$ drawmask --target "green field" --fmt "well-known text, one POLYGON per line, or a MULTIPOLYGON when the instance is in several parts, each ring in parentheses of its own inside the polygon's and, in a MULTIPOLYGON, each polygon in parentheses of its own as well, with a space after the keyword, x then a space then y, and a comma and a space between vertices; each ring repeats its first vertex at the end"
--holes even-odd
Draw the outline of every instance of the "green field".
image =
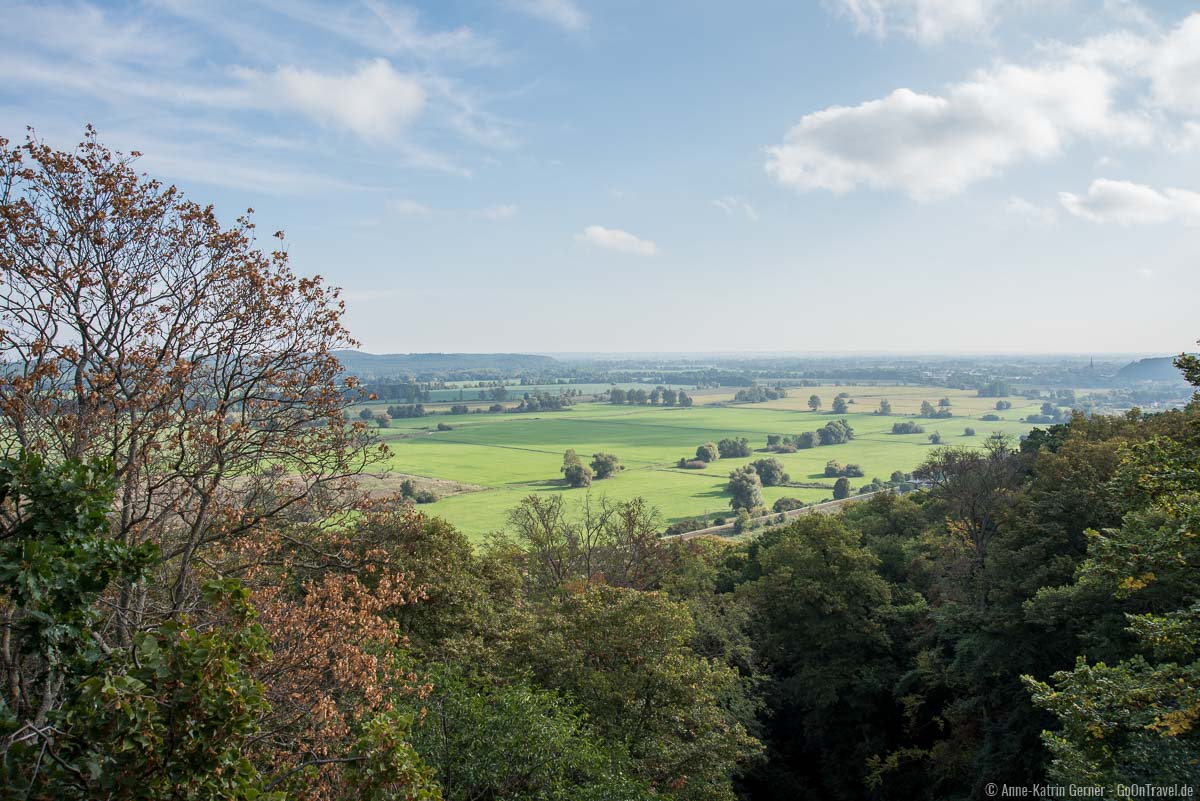
MULTIPOLYGON (((571 501, 580 502, 588 492, 621 500, 641 495, 660 509, 664 522, 705 515, 729 515, 726 480, 730 470, 767 454, 717 461, 701 472, 674 468, 679 457, 692 455, 697 445, 730 436, 745 436, 754 448, 765 448, 767 433, 796 434, 818 428, 836 417, 827 411, 812 413, 805 405, 810 394, 820 394, 827 408, 838 391, 849 391, 856 402, 845 417, 856 432, 853 442, 778 455, 794 481, 824 481, 823 468, 829 459, 862 465, 866 477, 850 481, 855 487, 876 477, 886 480, 894 470, 911 471, 929 453, 928 433, 940 431, 946 444, 980 446, 989 433, 1000 432, 1015 438, 1030 428, 1018 418, 1037 410, 1041 404, 1010 397, 1015 408, 999 413, 1001 422, 980 422, 979 415, 993 411, 994 399, 978 398, 968 392, 926 387, 840 387, 798 388, 787 398, 771 403, 724 406, 697 406, 689 409, 581 404, 564 411, 535 414, 479 414, 398 420, 379 434, 394 452, 386 466, 394 472, 477 485, 481 490, 447 497, 422 509, 447 519, 476 539, 503 526, 505 513, 529 493, 562 493, 571 501), (564 449, 574 448, 586 461, 599 450, 617 454, 627 469, 613 478, 594 482, 590 490, 565 488, 559 470, 564 449), (952 400, 955 418, 922 421, 926 434, 892 435, 891 426, 926 400, 936 403, 943 396, 952 400), (896 414, 886 417, 871 414, 881 397, 888 397, 896 414), (435 431, 438 421, 451 423, 453 431, 435 431), (976 438, 962 436, 966 425, 977 429, 976 438)), ((815 502, 831 496, 829 490, 771 487, 762 493, 768 505, 784 495, 815 502)))

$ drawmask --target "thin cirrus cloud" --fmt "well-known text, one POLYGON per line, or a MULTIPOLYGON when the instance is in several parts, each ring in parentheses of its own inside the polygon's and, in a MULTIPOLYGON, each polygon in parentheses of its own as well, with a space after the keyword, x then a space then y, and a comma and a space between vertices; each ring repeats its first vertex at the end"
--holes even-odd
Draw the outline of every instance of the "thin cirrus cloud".
POLYGON ((858 31, 883 39, 892 33, 898 33, 925 45, 936 45, 955 35, 978 35, 991 27, 1004 3, 1000 0, 826 0, 826 6, 852 22, 858 31))
POLYGON ((579 238, 599 247, 637 255, 649 256, 658 253, 658 247, 651 241, 642 239, 628 232, 618 229, 610 229, 597 225, 591 225, 586 228, 579 238))
POLYGON ((581 30, 587 26, 588 18, 580 8, 571 0, 509 0, 509 5, 517 11, 552 23, 568 30, 575 31, 581 30))
POLYGON ((758 215, 756 210, 751 204, 740 198, 733 196, 726 196, 726 197, 712 200, 712 204, 723 211, 729 216, 744 215, 745 218, 753 222, 758 220, 758 215))
POLYGON ((1092 182, 1086 194, 1079 195, 1068 192, 1059 193, 1061 205, 1071 214, 1098 223, 1114 223, 1127 226, 1165 223, 1179 221, 1195 224, 1200 223, 1200 192, 1173 188, 1158 189, 1133 182, 1099 179, 1092 182))

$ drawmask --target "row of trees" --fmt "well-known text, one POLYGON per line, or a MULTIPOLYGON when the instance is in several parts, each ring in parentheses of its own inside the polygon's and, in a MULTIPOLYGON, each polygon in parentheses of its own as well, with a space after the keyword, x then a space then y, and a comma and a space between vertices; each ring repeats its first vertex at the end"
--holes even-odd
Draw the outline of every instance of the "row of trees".
POLYGON ((756 385, 750 388, 737 391, 734 398, 735 402, 744 403, 759 403, 781 399, 787 397, 787 391, 781 386, 772 387, 760 385, 756 385))
POLYGON ((662 386, 657 386, 649 391, 637 388, 627 390, 613 386, 608 392, 609 402, 616 405, 655 405, 689 407, 693 406, 695 400, 683 390, 662 386))

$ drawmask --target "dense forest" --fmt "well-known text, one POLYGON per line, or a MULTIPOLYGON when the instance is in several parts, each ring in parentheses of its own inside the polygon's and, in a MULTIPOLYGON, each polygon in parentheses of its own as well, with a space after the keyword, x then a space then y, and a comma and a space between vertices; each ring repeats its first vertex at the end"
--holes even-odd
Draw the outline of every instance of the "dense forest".
MULTIPOLYGON (((0 141, 0 266, 3 270, 0 401, 6 448, 0 467, 0 780, 6 797, 36 799, 796 799, 947 799, 987 797, 989 785, 1181 785, 1200 782, 1200 538, 1200 398, 1181 411, 1070 418, 1016 442, 993 437, 984 448, 936 447, 915 475, 926 489, 900 497, 884 493, 830 516, 812 515, 744 541, 662 539, 663 522, 645 502, 592 496, 581 510, 536 493, 517 506, 483 547, 401 498, 369 497, 355 483, 381 456, 366 422, 344 420, 347 384, 334 352, 352 346, 335 292, 289 271, 286 250, 259 251, 250 217, 223 228, 211 211, 148 179, 90 136, 74 154, 0 141)), ((1191 386, 1200 387, 1200 360, 1176 360, 1191 386)))

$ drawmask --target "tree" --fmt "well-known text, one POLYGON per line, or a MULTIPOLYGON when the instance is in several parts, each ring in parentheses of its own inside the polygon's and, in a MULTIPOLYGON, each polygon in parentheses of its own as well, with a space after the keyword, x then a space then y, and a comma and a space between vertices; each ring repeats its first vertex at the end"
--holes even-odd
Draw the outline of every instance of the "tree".
POLYGON ((880 402, 879 408, 877 413, 880 415, 887 416, 892 414, 892 408, 890 402, 887 398, 883 398, 880 402))
POLYGON ((763 486, 779 486, 787 484, 790 479, 782 463, 778 459, 772 458, 755 460, 750 465, 756 471, 760 478, 763 486))
POLYGON ((949 398, 944 397, 939 400, 938 404, 939 408, 948 408, 951 406, 951 402, 949 398))
MULTIPOLYGON (((158 543, 164 568, 175 572, 176 606, 187 603, 183 592, 196 559, 306 498, 314 488, 344 483, 376 458, 361 432, 345 426, 340 413, 349 404, 334 351, 355 345, 341 322, 342 304, 319 279, 297 278, 289 269, 283 248, 266 255, 255 247, 253 224, 246 215, 224 231, 213 210, 184 199, 179 191, 137 175, 129 158, 103 148, 91 128, 75 153, 57 152, 31 138, 11 151, 0 145, 0 261, 5 291, 0 313, 0 359, 15 366, 0 379, 0 418, 14 441, 53 460, 97 457, 113 461, 121 512, 113 517, 112 535, 121 541, 158 543), (287 469, 281 471, 277 455, 286 453, 287 469)), ((133 598, 127 592, 119 601, 135 619, 133 598)))
POLYGON ((1000 400, 995 403, 995 410, 1007 410, 1012 408, 1012 404, 1010 401, 1000 400))
POLYGON ((716 443, 709 442, 698 446, 696 452, 696 459, 703 462, 712 462, 719 458, 719 451, 716 443))
POLYGON ((749 509, 755 509, 763 505, 761 490, 763 485, 758 473, 752 465, 746 465, 731 472, 729 477, 728 490, 731 496, 730 506, 734 509, 744 508, 749 509))
POLYGON ((835 460, 829 460, 826 464, 824 470, 824 477, 837 477, 843 475, 844 468, 842 464, 835 460))
POLYGON ((622 405, 626 403, 627 394, 625 390, 614 386, 610 389, 609 394, 610 402, 613 404, 622 405))
POLYGON ((840 395, 834 398, 832 409, 834 414, 846 414, 848 410, 846 399, 840 395))
POLYGON ((822 428, 817 430, 816 434, 820 445, 824 446, 842 444, 848 442, 854 438, 853 430, 844 419, 834 421, 830 421, 822 428))
POLYGON ((682 390, 679 390, 678 394, 679 398, 679 405, 685 408, 689 408, 693 406, 694 402, 693 398, 682 390))
POLYGON ((808 407, 814 412, 818 411, 821 407, 822 403, 820 397, 813 393, 808 400, 808 407))
POLYGON ((931 444, 936 445, 940 445, 942 442, 942 437, 940 432, 936 431, 929 435, 928 440, 931 444))
POLYGON ((932 404, 926 400, 921 402, 920 413, 921 417, 929 418, 934 417, 936 411, 932 404))
POLYGON ((568 485, 574 488, 586 487, 590 485, 594 476, 593 470, 582 462, 573 448, 564 452, 563 464, 560 469, 568 485))
POLYGON ((850 493, 850 484, 847 478, 841 477, 834 484, 833 496, 834 500, 839 500, 847 498, 850 493))
POLYGON ((619 464, 619 459, 615 455, 607 453, 597 453, 593 455, 593 459, 590 464, 591 468, 594 472, 596 479, 604 479, 613 475, 624 468, 619 464))
POLYGON ((964 436, 968 437, 972 437, 976 436, 976 432, 974 428, 969 426, 964 428, 964 436))
POLYGON ((723 438, 717 443, 717 447, 720 458, 736 458, 750 456, 753 452, 748 440, 745 436, 738 438, 723 438))

